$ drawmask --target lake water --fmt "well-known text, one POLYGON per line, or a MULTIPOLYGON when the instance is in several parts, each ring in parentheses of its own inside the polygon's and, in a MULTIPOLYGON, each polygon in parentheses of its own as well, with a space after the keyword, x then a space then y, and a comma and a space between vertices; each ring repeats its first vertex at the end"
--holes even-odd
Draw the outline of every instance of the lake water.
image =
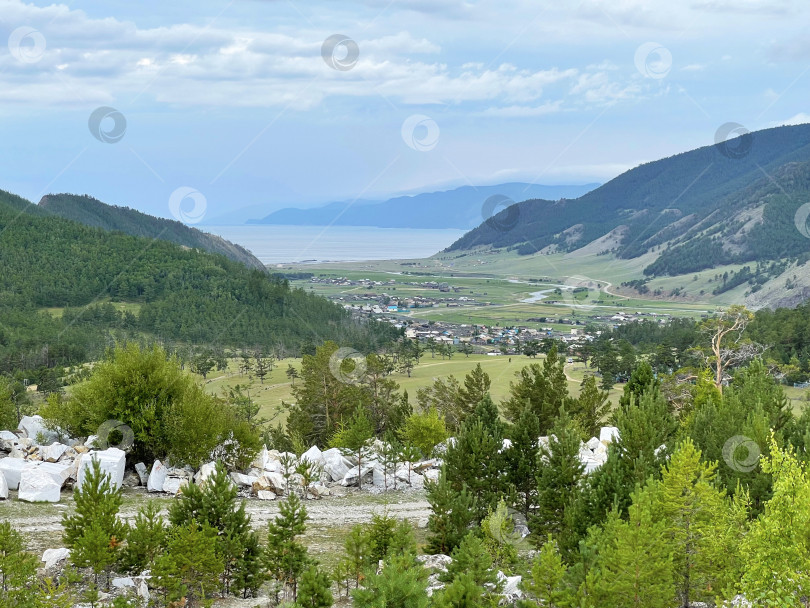
POLYGON ((463 235, 466 231, 451 229, 396 229, 365 227, 350 227, 342 226, 330 227, 259 225, 239 225, 235 226, 200 226, 201 230, 215 234, 249 249, 258 259, 267 264, 299 262, 316 262, 424 258, 441 251, 463 235))

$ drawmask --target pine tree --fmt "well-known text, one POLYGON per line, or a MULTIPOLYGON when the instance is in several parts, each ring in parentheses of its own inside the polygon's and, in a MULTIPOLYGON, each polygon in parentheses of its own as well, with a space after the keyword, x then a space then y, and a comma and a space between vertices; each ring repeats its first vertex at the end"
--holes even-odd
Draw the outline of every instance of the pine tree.
POLYGON ((542 365, 535 363, 523 368, 516 375, 518 380, 510 384, 510 397, 503 405, 506 419, 514 422, 526 406, 530 407, 540 423, 541 432, 545 434, 551 428, 562 407, 568 412, 574 403, 568 392, 568 383, 564 370, 564 359, 559 355, 555 344, 548 352, 542 365))
POLYGON ((338 430, 330 441, 330 446, 339 448, 358 461, 358 488, 362 490, 362 467, 363 461, 369 451, 368 444, 374 435, 374 429, 372 424, 365 412, 362 408, 358 408, 348 422, 341 421, 338 430))
POLYGON ((483 589, 486 584, 496 588, 498 583, 496 575, 493 569, 493 561, 483 540, 474 532, 469 532, 451 553, 452 561, 448 564, 447 571, 440 575, 440 580, 450 583, 465 575, 469 575, 475 584, 475 585, 483 589))
POLYGON ((479 362, 474 369, 465 376, 463 384, 459 390, 459 406, 456 413, 459 428, 464 422, 475 410, 478 404, 488 396, 491 384, 490 376, 484 372, 479 362))
POLYGON ((256 597, 258 590, 265 581, 264 560, 264 554, 257 534, 251 533, 244 540, 241 553, 237 557, 233 569, 233 577, 231 588, 235 593, 240 595, 244 598, 256 597))
POLYGON ((150 568, 153 561, 164 550, 167 540, 168 531, 160 512, 160 508, 157 501, 150 500, 146 505, 140 507, 134 521, 128 533, 127 542, 122 558, 122 563, 125 570, 137 574, 150 568))
POLYGON ((371 571, 365 580, 362 588, 355 589, 352 593, 354 608, 427 608, 429 601, 426 591, 428 573, 424 566, 416 561, 413 554, 406 553, 399 555, 393 555, 385 560, 383 568, 379 574, 371 571))
POLYGON ((599 566, 593 573, 593 601, 595 606, 610 608, 668 608, 672 606, 674 595, 672 555, 670 545, 660 540, 665 530, 664 522, 653 519, 650 497, 637 490, 634 502, 629 509, 629 521, 621 520, 616 511, 612 513, 605 526, 603 538, 605 544, 599 558, 599 566))
POLYGON ((565 588, 564 581, 567 571, 556 544, 550 535, 531 564, 530 577, 525 577, 522 582, 522 589, 533 596, 542 606, 549 608, 558 608, 573 605, 573 599, 569 590, 565 588))
POLYGON ((184 524, 174 527, 170 533, 166 552, 156 559, 152 571, 153 581, 156 587, 163 590, 164 599, 168 602, 186 598, 188 607, 194 606, 198 600, 203 600, 211 594, 218 585, 218 581, 223 571, 223 562, 217 554, 217 532, 206 524, 192 520, 184 524))
POLYGON ((316 565, 311 565, 302 574, 298 592, 298 598, 295 604, 297 608, 328 608, 333 605, 334 599, 331 590, 330 579, 325 573, 321 572, 316 565))
POLYGON ((530 408, 524 408, 510 429, 511 445, 503 452, 506 480, 515 497, 514 506, 527 520, 537 507, 537 481, 536 477, 539 447, 539 439, 540 433, 539 420, 530 408))
POLYGON ((626 408, 631 404, 631 399, 635 398, 636 403, 645 392, 659 392, 660 382, 655 375, 651 366, 647 361, 642 361, 635 369, 631 368, 632 372, 628 381, 624 386, 623 393, 619 401, 620 406, 626 408))
POLYGON ((90 568, 93 573, 93 585, 97 588, 99 574, 107 573, 106 587, 109 588, 109 574, 118 557, 118 548, 114 538, 110 537, 100 523, 93 522, 82 531, 82 535, 74 542, 70 558, 72 563, 79 568, 90 568))
POLYGON ((472 575, 465 573, 456 578, 453 582, 435 594, 432 604, 432 608, 494 608, 498 604, 485 588, 476 584, 472 575))
POLYGON ((507 573, 513 572, 518 563, 518 557, 515 545, 522 538, 516 532, 513 518, 509 514, 505 501, 501 499, 496 508, 491 510, 485 519, 481 522, 480 531, 486 549, 492 560, 493 566, 497 569, 507 573))
POLYGON ((449 447, 445 455, 444 464, 446 478, 458 493, 464 485, 475 500, 475 520, 478 524, 486 516, 489 509, 494 508, 505 490, 502 474, 503 468, 503 457, 501 453, 503 440, 503 425, 500 420, 497 407, 487 395, 477 407, 474 413, 465 422, 454 444, 449 447))
POLYGON ((572 405, 571 415, 582 430, 582 436, 584 440, 598 435, 603 422, 611 411, 611 405, 608 399, 609 392, 600 390, 593 375, 588 375, 582 380, 579 396, 572 405))
POLYGON ((365 571, 372 562, 371 557, 371 541, 369 535, 365 533, 364 525, 358 524, 353 526, 344 542, 344 548, 345 554, 341 562, 341 566, 339 570, 344 573, 347 591, 347 595, 351 581, 355 588, 359 587, 361 581, 363 580, 365 571))
POLYGON ((5 521, 0 523, 0 605, 5 606, 27 608, 33 604, 25 603, 32 599, 31 589, 38 583, 36 578, 38 563, 37 557, 24 551, 24 537, 12 527, 11 523, 5 521))
POLYGON ((467 490, 466 485, 462 486, 461 490, 456 491, 447 479, 446 470, 444 466, 436 483, 428 482, 425 485, 427 492, 427 499, 431 507, 431 513, 428 520, 428 529, 430 533, 425 551, 431 554, 449 554, 461 541, 475 520, 476 500, 467 490))
POLYGON ((538 509, 528 522, 535 538, 544 539, 550 534, 558 538, 564 537, 570 533, 566 513, 572 510, 579 497, 581 480, 584 474, 584 466, 579 459, 580 439, 580 430, 565 412, 561 411, 560 415, 551 430, 547 446, 541 445, 537 478, 538 492, 538 509))
POLYGON ((92 459, 89 467, 85 472, 81 486, 75 486, 73 492, 75 508, 73 513, 63 515, 62 521, 63 527, 63 539, 67 547, 71 548, 91 525, 95 525, 107 535, 109 541, 119 544, 127 537, 127 525, 117 518, 122 501, 121 490, 114 488, 109 475, 101 470, 100 464, 97 459, 92 459))
POLYGON ((716 465, 702 462, 700 453, 687 438, 677 448, 664 468, 659 486, 655 513, 664 524, 663 537, 671 549, 675 570, 675 586, 681 605, 688 608, 692 602, 713 599, 713 594, 706 590, 717 589, 718 567, 727 565, 709 562, 707 555, 711 540, 720 534, 726 523, 725 515, 727 510, 723 492, 716 489, 715 484, 716 465))
POLYGON ((245 553, 247 545, 254 542, 248 538, 255 533, 250 529, 250 517, 245 511, 245 503, 237 499, 238 492, 221 463, 217 463, 215 470, 205 481, 203 485, 191 484, 187 485, 177 501, 172 504, 169 510, 169 520, 175 526, 183 525, 186 521, 195 520, 201 525, 208 525, 217 532, 218 553, 221 557, 223 564, 221 585, 223 592, 228 593, 233 579, 237 562, 250 559, 250 555, 245 553))
POLYGON ((297 596, 297 589, 299 580, 309 561, 306 547, 298 541, 297 537, 305 533, 308 516, 306 509, 295 493, 289 495, 287 499, 280 504, 279 514, 268 526, 268 541, 265 552, 265 565, 270 575, 279 585, 278 591, 289 591, 294 602, 297 596))

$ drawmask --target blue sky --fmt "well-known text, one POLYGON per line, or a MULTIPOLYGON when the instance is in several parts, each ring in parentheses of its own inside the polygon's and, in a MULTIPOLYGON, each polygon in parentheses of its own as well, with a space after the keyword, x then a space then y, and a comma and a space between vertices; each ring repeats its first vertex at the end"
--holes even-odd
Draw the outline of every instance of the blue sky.
POLYGON ((712 143, 719 126, 734 121, 751 130, 810 120, 810 40, 803 33, 810 16, 808 3, 797 0, 565 0, 397 0, 321 1, 313 0, 81 1, 63 3, 0 1, 0 46, 0 132, 3 138, 0 187, 35 201, 48 192, 86 193, 108 202, 171 218, 171 199, 179 188, 195 189, 202 195, 208 219, 242 207, 261 204, 268 212, 279 207, 509 181, 553 184, 604 181, 637 164, 712 143), (323 58, 323 41, 337 33, 352 40, 323 58), (99 106, 112 109, 92 133, 87 121, 99 106))

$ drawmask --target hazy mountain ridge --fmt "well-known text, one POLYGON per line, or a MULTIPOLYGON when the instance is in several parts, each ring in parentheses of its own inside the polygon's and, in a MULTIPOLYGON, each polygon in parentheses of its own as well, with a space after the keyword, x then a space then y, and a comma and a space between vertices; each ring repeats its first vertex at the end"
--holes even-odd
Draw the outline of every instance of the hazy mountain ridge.
POLYGON ((595 188, 597 184, 549 186, 515 182, 489 186, 465 186, 450 190, 395 197, 384 201, 373 201, 365 200, 334 202, 320 207, 307 209, 287 208, 272 213, 261 219, 249 220, 249 224, 358 226, 371 226, 383 228, 445 229, 468 229, 477 226, 487 214, 484 204, 491 197, 498 195, 517 201, 540 197, 554 199, 578 197, 595 188))
POLYGON ((263 264, 249 251, 243 247, 212 234, 206 233, 177 221, 149 215, 131 208, 106 204, 88 195, 58 194, 51 194, 43 197, 36 208, 53 215, 109 231, 118 231, 134 236, 165 240, 186 247, 199 249, 213 253, 220 254, 253 268, 264 268, 263 264))
MULTIPOLYGON (((621 242, 613 251, 618 257, 633 258, 664 245, 686 247, 691 239, 704 239, 722 233, 727 241, 718 245, 732 256, 731 225, 723 226, 737 213, 752 206, 750 196, 773 180, 788 178, 791 163, 810 162, 810 124, 774 128, 752 133, 744 140, 731 142, 728 146, 711 145, 639 166, 621 175, 577 199, 556 201, 538 200, 525 201, 503 211, 491 221, 483 223, 450 246, 447 251, 469 250, 479 247, 516 249, 521 254, 533 254, 551 245, 562 251, 574 251, 596 240, 621 226, 626 226, 621 242), (573 238, 570 229, 576 225, 582 225, 573 238), (735 157, 735 146, 743 153, 740 158, 735 157)), ((771 260, 761 243, 750 253, 771 260)), ((654 267, 651 272, 669 272, 665 267, 654 267)), ((800 242, 795 242, 790 251, 795 252, 800 242)))

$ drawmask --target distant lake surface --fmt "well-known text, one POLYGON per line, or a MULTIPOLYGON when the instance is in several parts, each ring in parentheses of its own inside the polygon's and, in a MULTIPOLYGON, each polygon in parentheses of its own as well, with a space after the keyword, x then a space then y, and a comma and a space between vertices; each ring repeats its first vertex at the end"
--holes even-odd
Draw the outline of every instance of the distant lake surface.
POLYGON ((267 264, 302 262, 348 261, 424 258, 443 250, 463 235, 466 231, 453 229, 401 229, 338 226, 332 227, 310 226, 246 225, 230 226, 197 226, 203 231, 215 234, 249 249, 258 259, 267 264))

